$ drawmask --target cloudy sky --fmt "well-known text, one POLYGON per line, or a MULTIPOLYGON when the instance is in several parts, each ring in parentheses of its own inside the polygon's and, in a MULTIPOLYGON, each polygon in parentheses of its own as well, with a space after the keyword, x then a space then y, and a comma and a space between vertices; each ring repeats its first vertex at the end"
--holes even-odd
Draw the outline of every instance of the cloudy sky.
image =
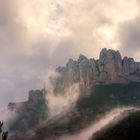
POLYGON ((6 105, 9 101, 19 101, 27 99, 27 93, 29 89, 34 89, 43 87, 43 80, 48 70, 54 67, 65 64, 68 58, 72 58, 76 59, 80 54, 84 54, 88 57, 93 57, 97 58, 102 47, 119 49, 122 55, 128 55, 135 58, 138 62, 140 59, 140 51, 139 47, 140 41, 140 4, 139 0, 116 0, 44 0, 0 0, 0 90, 0 106, 6 105))

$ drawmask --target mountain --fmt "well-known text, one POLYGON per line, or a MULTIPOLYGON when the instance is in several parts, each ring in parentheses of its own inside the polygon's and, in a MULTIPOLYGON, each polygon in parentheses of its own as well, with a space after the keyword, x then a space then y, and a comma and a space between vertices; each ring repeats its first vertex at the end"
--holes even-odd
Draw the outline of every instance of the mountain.
POLYGON ((8 110, 14 111, 17 117, 15 119, 10 125, 9 130, 12 136, 9 138, 12 140, 17 140, 15 139, 24 140, 22 139, 31 140, 57 140, 60 136, 68 134, 72 134, 77 133, 86 127, 87 127, 97 119, 102 117, 106 112, 111 110, 114 108, 124 106, 133 106, 139 108, 140 104, 140 62, 135 62, 133 58, 124 57, 123 60, 118 50, 117 51, 109 49, 102 49, 99 56, 99 59, 95 60, 94 58, 89 59, 83 55, 80 55, 78 60, 69 59, 68 63, 63 67, 58 67, 55 72, 55 76, 49 77, 49 82, 47 86, 49 88, 43 88, 43 90, 31 90, 29 93, 29 97, 27 101, 19 103, 9 103, 8 110), (56 112, 61 109, 60 115, 52 116, 50 115, 51 111, 50 107, 50 103, 54 103, 51 105, 57 108, 52 111, 56 112), (70 101, 72 107, 67 111, 65 109, 70 101), (74 84, 78 84, 79 90, 75 88, 74 84), (75 96, 76 93, 79 96, 75 96), (74 100, 75 97, 78 100, 74 100), (57 106, 57 102, 59 103, 57 106))

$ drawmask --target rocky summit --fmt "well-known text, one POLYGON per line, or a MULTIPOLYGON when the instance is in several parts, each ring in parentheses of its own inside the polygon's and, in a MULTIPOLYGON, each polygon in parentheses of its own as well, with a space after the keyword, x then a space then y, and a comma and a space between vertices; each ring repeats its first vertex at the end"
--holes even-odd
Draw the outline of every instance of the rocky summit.
POLYGON ((69 59, 69 60, 65 67, 59 67, 56 69, 58 73, 60 73, 61 76, 57 79, 56 90, 56 91, 61 89, 74 83, 79 83, 81 88, 86 89, 91 87, 94 85, 106 84, 115 83, 127 83, 135 81, 136 82, 140 81, 140 62, 135 62, 133 58, 126 57, 122 58, 120 52, 118 51, 113 50, 104 48, 104 49, 101 50, 99 57, 100 58, 96 60, 93 58, 89 59, 85 56, 84 55, 80 55, 78 60, 69 59))

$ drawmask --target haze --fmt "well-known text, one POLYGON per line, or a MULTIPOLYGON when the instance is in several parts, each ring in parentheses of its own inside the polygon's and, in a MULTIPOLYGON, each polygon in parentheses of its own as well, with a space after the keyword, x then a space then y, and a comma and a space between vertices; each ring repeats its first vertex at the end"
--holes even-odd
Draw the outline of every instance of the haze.
POLYGON ((5 0, 0 0, 0 90, 0 106, 5 106, 12 101, 17 101, 26 100, 28 90, 32 89, 43 88, 44 79, 48 70, 55 68, 60 65, 64 65, 70 57, 74 59, 78 58, 79 54, 83 54, 89 57, 93 57, 98 58, 99 51, 103 48, 119 49, 123 56, 126 55, 133 57, 138 61, 140 60, 140 51, 139 47, 140 41, 140 13, 139 9, 140 4, 138 0, 116 0, 118 1, 110 0, 58 0, 11 0, 13 1, 5 0))

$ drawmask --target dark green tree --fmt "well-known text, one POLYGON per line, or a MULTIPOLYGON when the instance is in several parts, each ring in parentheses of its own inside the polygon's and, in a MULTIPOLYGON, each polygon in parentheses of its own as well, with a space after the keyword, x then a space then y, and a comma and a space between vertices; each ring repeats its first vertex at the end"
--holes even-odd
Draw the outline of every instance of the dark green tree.
POLYGON ((8 136, 8 131, 4 131, 2 130, 3 122, 0 121, 0 135, 1 133, 0 138, 1 136, 2 140, 7 140, 8 136))

